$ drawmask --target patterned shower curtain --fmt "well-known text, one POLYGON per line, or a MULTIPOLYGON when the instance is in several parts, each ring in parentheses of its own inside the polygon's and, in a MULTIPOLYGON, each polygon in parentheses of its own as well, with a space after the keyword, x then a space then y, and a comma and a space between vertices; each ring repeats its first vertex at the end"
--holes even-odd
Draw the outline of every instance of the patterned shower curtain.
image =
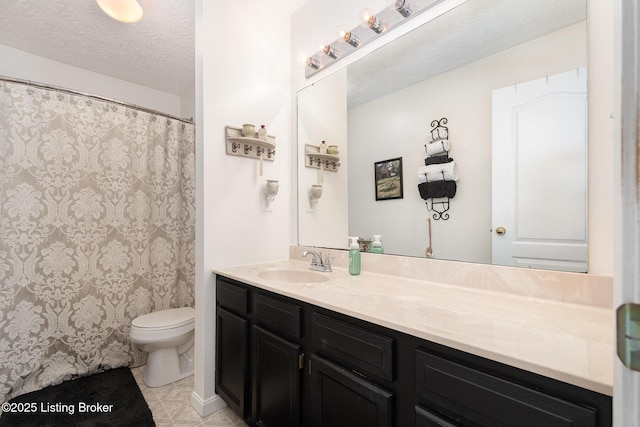
POLYGON ((19 83, 0 82, 0 401, 76 377, 115 367, 144 364, 143 355, 131 346, 128 336, 132 319, 139 315, 161 309, 194 305, 195 197, 194 125, 105 101, 19 83))

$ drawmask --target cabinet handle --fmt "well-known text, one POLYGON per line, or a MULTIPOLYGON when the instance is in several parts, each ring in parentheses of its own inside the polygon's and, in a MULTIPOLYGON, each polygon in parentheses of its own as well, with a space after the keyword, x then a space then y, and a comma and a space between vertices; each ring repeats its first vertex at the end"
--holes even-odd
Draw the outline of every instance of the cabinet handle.
POLYGON ((299 354, 299 368, 301 371, 304 367, 304 353, 300 353, 302 354, 299 354))
POLYGON ((309 360, 308 367, 308 375, 311 376, 312 374, 312 360, 309 360))

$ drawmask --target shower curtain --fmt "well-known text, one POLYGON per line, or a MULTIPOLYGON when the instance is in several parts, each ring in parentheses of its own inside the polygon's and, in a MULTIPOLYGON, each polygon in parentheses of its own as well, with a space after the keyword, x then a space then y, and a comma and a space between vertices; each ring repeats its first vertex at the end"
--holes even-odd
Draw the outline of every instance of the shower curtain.
POLYGON ((119 366, 144 364, 143 355, 131 346, 128 336, 132 319, 149 311, 194 305, 195 197, 194 125, 112 102, 27 84, 2 81, 0 89, 0 401, 76 377, 119 366))

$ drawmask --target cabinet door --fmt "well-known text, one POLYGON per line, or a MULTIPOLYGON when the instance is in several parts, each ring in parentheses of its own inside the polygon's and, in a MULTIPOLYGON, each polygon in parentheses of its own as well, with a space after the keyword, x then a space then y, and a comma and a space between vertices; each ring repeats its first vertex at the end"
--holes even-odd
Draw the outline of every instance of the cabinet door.
POLYGON ((300 364, 301 346, 283 339, 257 326, 253 326, 253 413, 257 426, 272 427, 296 427, 300 425, 300 364))
POLYGON ((219 307, 217 307, 216 346, 216 391, 234 411, 242 418, 246 418, 247 402, 249 386, 248 365, 248 321, 219 307))
POLYGON ((310 371, 311 375, 312 422, 315 427, 392 427, 392 416, 393 394, 360 377, 340 366, 312 354, 310 371))

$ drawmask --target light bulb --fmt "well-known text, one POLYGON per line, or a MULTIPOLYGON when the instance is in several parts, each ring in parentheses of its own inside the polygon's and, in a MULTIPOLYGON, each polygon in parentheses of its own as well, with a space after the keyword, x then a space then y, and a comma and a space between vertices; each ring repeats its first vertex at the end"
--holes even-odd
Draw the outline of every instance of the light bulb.
POLYGON ((317 70, 320 68, 320 63, 316 60, 311 57, 308 57, 306 61, 306 65, 309 67, 314 69, 317 70))
POLYGON ((337 59, 338 55, 338 54, 337 50, 330 45, 326 45, 322 50, 324 54, 334 59, 337 59))
POLYGON ((375 16, 373 10, 369 8, 366 8, 361 11, 359 15, 360 19, 364 25, 368 26, 368 22, 371 17, 375 16))
POLYGON ((384 28, 382 21, 378 18, 376 16, 372 10, 367 8, 360 12, 360 18, 364 25, 368 27, 378 34, 382 32, 384 28))
POLYGON ((346 32, 343 37, 343 40, 348 43, 354 47, 358 47, 358 46, 360 42, 358 38, 353 34, 350 32, 346 32))
POLYGON ((297 61, 298 65, 303 66, 305 66, 308 58, 310 57, 309 53, 306 51, 300 51, 297 56, 297 61))
POLYGON ((375 32, 375 33, 380 34, 384 29, 384 27, 382 21, 378 18, 376 16, 372 15, 373 16, 370 16, 367 22, 367 26, 375 32))

